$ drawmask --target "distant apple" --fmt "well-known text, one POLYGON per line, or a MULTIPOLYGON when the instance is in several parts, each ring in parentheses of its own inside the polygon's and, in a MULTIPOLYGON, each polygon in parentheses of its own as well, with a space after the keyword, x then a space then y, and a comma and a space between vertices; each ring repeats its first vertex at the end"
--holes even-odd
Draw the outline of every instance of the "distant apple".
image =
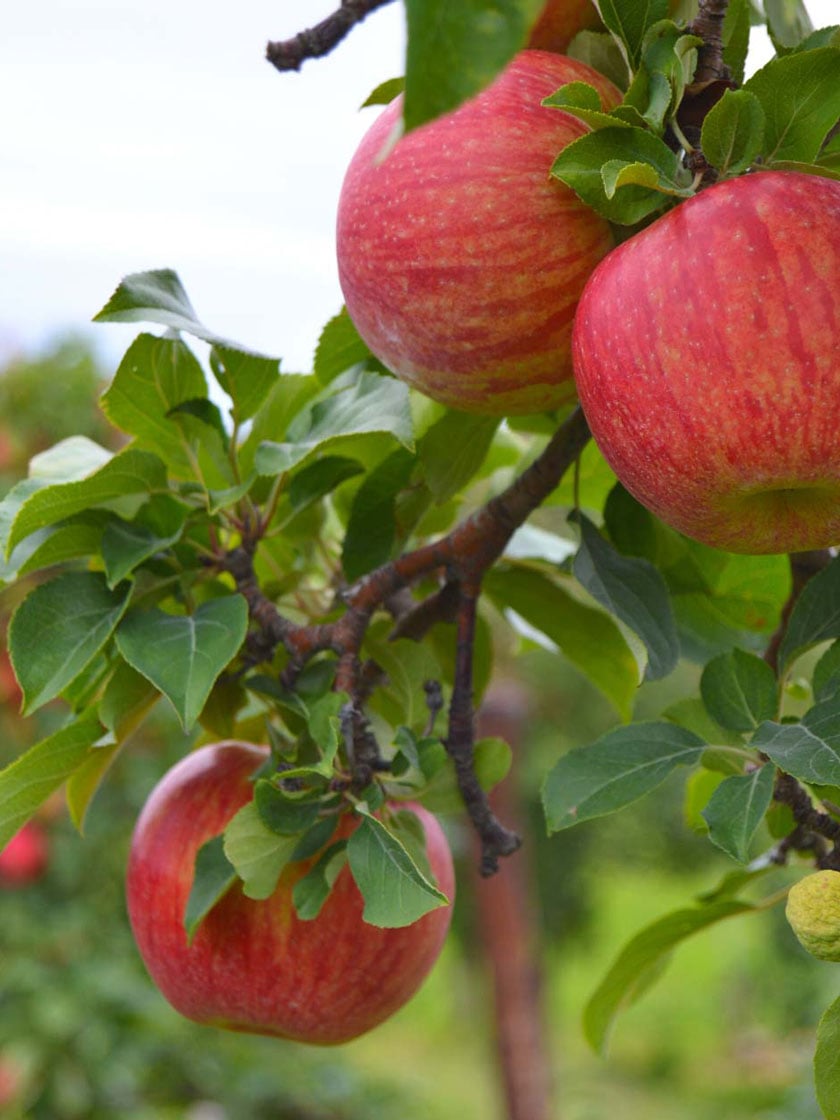
POLYGON ((584 64, 546 51, 523 51, 486 90, 452 112, 408 133, 386 150, 402 114, 399 98, 381 113, 361 143, 348 168, 341 193, 337 224, 337 250, 340 281, 350 316, 370 349, 395 374, 423 393, 454 408, 486 414, 526 413, 554 408, 574 397, 570 351, 571 327, 577 300, 589 273, 614 244, 609 225, 548 173, 557 153, 586 131, 585 124, 540 102, 563 84, 582 80, 595 86, 607 106, 619 102, 620 95, 610 82, 584 64))
POLYGON ((22 1089, 24 1081, 23 1072, 17 1063, 0 1053, 0 1108, 10 1107, 18 1098, 22 1089))
MULTIPOLYGON (((414 994, 438 957, 450 923, 451 906, 437 908, 407 928, 380 929, 362 921, 363 900, 348 867, 344 867, 318 917, 300 921, 292 907, 291 890, 312 863, 303 861, 287 866, 273 895, 263 902, 246 898, 237 883, 206 915, 189 946, 182 922, 192 883, 195 855, 203 843, 222 832, 234 813, 252 798, 251 776, 266 759, 266 749, 229 740, 193 751, 168 772, 150 795, 135 827, 127 873, 127 908, 138 948, 154 981, 171 1004, 188 1019, 234 1030, 273 1035, 310 1043, 340 1043, 356 1037, 388 1018, 414 994)), ((454 873, 448 842, 434 816, 413 805, 425 829, 429 862, 439 888, 451 899, 454 893, 454 873)), ((346 813, 336 835, 348 835, 358 823, 346 813)))
POLYGON ((766 171, 720 182, 681 204, 613 251, 594 272, 581 298, 575 323, 573 347, 578 394, 596 442, 626 489, 666 523, 711 546, 742 553, 779 553, 821 548, 840 542, 840 182, 801 173, 766 171))
POLYGON ((530 34, 527 47, 563 53, 579 31, 598 27, 600 23, 598 12, 592 0, 548 0, 530 34))
POLYGON ((18 711, 22 701, 22 692, 11 664, 10 658, 6 649, 0 649, 0 703, 8 705, 18 711))
POLYGON ((30 884, 41 878, 46 870, 49 860, 49 841, 42 827, 36 821, 28 821, 11 839, 0 853, 0 889, 16 889, 30 884))

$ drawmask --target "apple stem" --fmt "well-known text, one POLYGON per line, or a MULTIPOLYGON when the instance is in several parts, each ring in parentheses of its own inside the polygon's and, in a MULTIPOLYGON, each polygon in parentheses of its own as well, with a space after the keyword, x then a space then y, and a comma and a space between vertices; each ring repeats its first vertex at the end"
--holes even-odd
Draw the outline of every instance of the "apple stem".
POLYGON ((266 57, 276 69, 282 72, 299 70, 305 60, 320 57, 330 53, 347 35, 355 25, 363 21, 368 14, 392 0, 342 0, 340 7, 312 28, 305 30, 286 40, 268 42, 266 49, 266 57))

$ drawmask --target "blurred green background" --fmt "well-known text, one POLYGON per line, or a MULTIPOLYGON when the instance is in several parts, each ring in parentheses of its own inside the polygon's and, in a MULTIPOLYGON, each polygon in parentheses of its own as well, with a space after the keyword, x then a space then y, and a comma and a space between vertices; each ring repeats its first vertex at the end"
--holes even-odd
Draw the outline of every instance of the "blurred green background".
MULTIPOLYGON (((45 876, 24 888, 0 891, 0 1116, 44 1120, 381 1120, 490 1120, 504 1117, 496 1050, 491 970, 478 945, 474 857, 461 821, 447 822, 460 868, 454 932, 434 973, 414 1001, 378 1030, 342 1048, 322 1050, 198 1027, 172 1011, 150 983, 132 943, 123 900, 123 871, 133 821, 152 785, 188 746, 162 704, 98 793, 83 838, 77 836, 59 803, 47 816, 51 858, 45 876)), ((728 921, 679 948, 663 979, 620 1019, 606 1061, 588 1051, 579 1024, 585 1002, 623 942, 645 924, 712 886, 732 866, 682 823, 682 782, 672 782, 662 797, 547 840, 539 811, 539 786, 546 769, 562 750, 590 740, 610 725, 613 717, 586 681, 549 654, 532 648, 516 662, 517 675, 528 682, 531 708, 515 779, 528 834, 518 860, 532 872, 547 1039, 557 1120, 652 1120, 818 1120, 810 1072, 814 1028, 822 1010, 840 989, 840 972, 801 951, 780 909, 728 921)), ((94 353, 71 338, 38 355, 17 357, 0 376, 0 489, 12 485, 32 453, 66 435, 83 432, 100 441, 111 439, 95 408, 102 377, 94 353)), ((0 708, 0 763, 5 764, 47 731, 55 711, 22 721, 10 695, 0 708)), ((695 686, 687 667, 638 700, 653 713, 695 686)), ((7 616, 16 595, 0 597, 0 614, 7 616)))

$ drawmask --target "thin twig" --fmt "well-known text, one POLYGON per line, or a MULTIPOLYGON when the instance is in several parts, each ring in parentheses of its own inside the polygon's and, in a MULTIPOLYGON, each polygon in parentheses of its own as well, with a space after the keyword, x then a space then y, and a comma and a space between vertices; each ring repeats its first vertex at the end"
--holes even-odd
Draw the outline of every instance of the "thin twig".
POLYGON ((478 780, 474 765, 474 720, 472 660, 479 586, 462 587, 458 612, 455 678, 450 704, 448 732, 445 744, 448 753, 453 762, 460 793, 466 809, 481 842, 480 872, 484 876, 493 875, 498 869, 499 857, 511 854, 521 846, 521 839, 517 834, 508 830, 498 821, 478 780))
POLYGON ((281 72, 298 71, 305 60, 324 56, 329 53, 346 37, 348 33, 370 13, 392 0, 342 0, 341 6, 317 25, 301 32, 287 40, 268 42, 266 49, 266 58, 281 72))

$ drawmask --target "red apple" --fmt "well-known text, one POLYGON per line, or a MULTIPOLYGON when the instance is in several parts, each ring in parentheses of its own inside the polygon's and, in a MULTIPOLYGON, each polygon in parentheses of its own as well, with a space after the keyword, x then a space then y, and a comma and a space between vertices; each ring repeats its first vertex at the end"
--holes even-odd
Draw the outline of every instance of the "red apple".
POLYGON ((337 250, 340 280, 349 313, 363 339, 378 358, 398 376, 432 398, 458 409, 490 414, 525 413, 555 408, 574 396, 570 350, 571 327, 577 300, 589 273, 613 245, 609 225, 548 173, 555 155, 587 129, 563 111, 542 106, 541 101, 566 82, 585 81, 596 87, 607 106, 621 99, 612 84, 585 64, 545 51, 523 51, 487 89, 452 112, 406 134, 385 154, 402 110, 399 98, 385 109, 363 139, 346 172, 338 209, 337 250))
POLYGON ((685 201, 611 253, 594 272, 581 298, 574 328, 574 360, 579 397, 597 444, 625 487, 667 524, 709 545, 741 553, 778 553, 821 548, 840 542, 840 182, 800 173, 767 171, 722 182, 685 201))
POLYGON ((48 839, 43 829, 34 821, 28 821, 11 839, 0 853, 0 888, 13 889, 28 885, 42 877, 48 865, 49 859, 49 846, 48 839))
POLYGON ((548 0, 531 31, 527 46, 532 48, 558 52, 564 52, 571 41, 580 30, 597 28, 600 23, 598 12, 592 0, 548 0))
POLYGON ((21 1069, 16 1062, 0 1053, 0 1109, 11 1106, 17 1100, 23 1087, 24 1077, 21 1069))
MULTIPOLYGON (((438 957, 450 923, 451 906, 437 908, 407 928, 380 929, 362 921, 362 897, 346 864, 317 918, 302 922, 292 907, 291 890, 313 861, 303 861, 287 866, 272 897, 260 902, 245 897, 238 883, 208 912, 188 946, 183 921, 198 847, 223 831, 233 814, 252 798, 251 776, 266 759, 266 749, 229 740, 196 750, 177 763, 154 789, 138 819, 132 841, 127 874, 127 904, 133 932, 144 962, 161 992, 180 1013, 201 1023, 314 1043, 338 1043, 354 1038, 388 1018, 414 994, 438 957)), ((454 876, 450 848, 437 820, 419 806, 412 806, 425 827, 429 863, 439 887, 451 900, 454 892, 454 876)), ((347 836, 357 824, 353 814, 345 814, 336 836, 347 836)))

